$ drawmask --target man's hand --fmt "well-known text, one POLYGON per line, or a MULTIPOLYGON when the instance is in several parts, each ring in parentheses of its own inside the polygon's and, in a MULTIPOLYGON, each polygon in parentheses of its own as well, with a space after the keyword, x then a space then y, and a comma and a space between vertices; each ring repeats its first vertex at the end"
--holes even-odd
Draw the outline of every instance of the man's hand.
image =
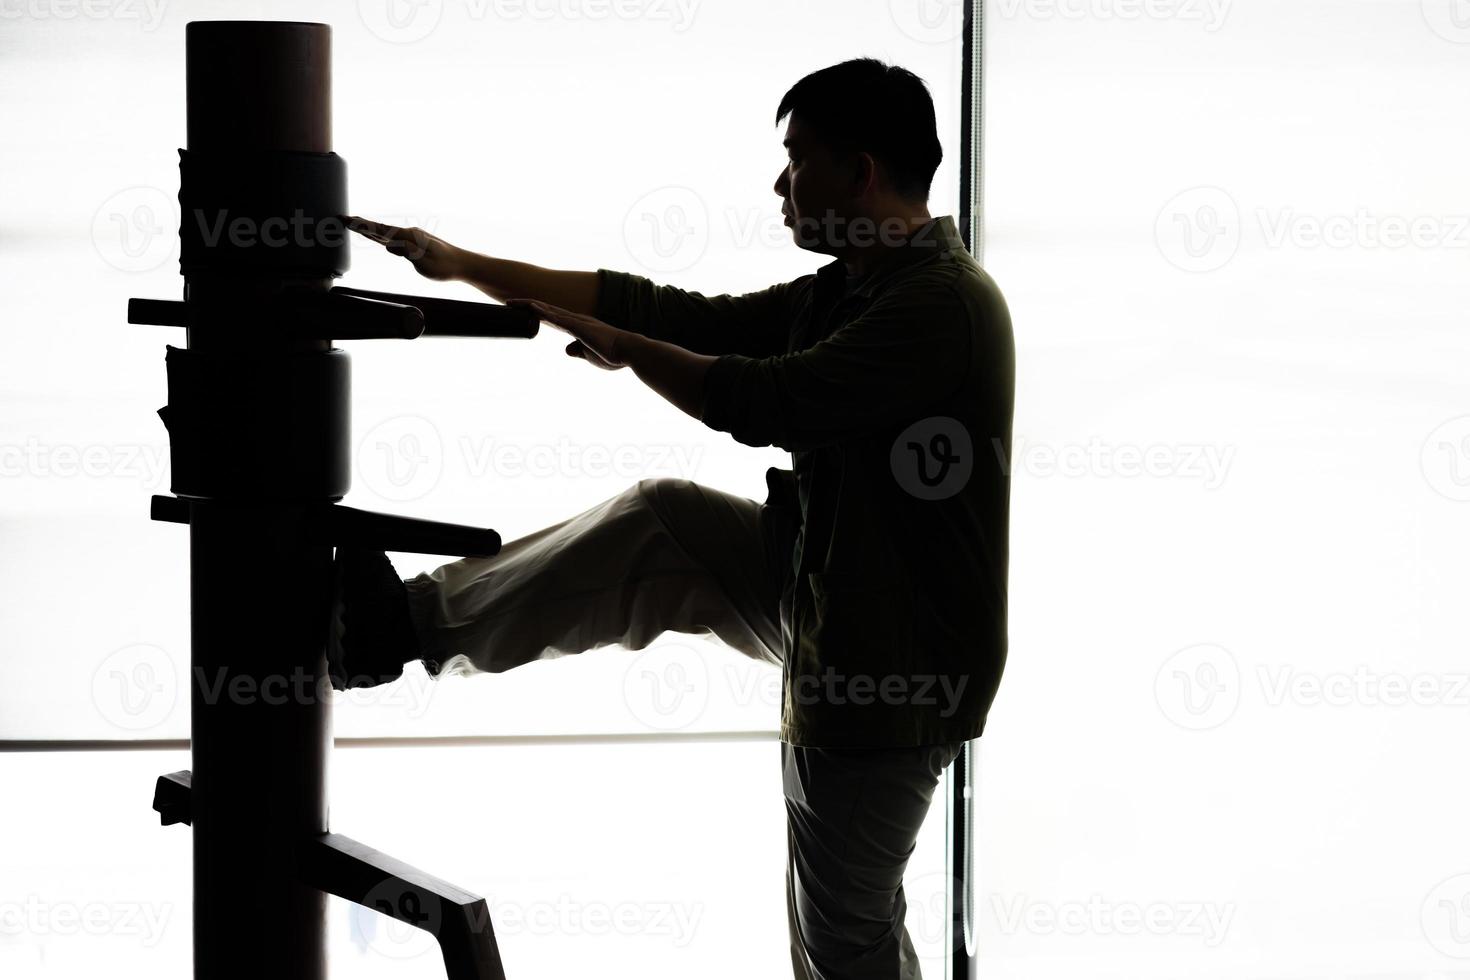
POLYGON ((447 281, 460 278, 464 269, 463 252, 455 246, 417 227, 403 228, 352 216, 345 216, 348 228, 384 246, 391 253, 408 259, 420 274, 432 280, 447 281))
POLYGON ((571 335, 575 339, 564 349, 568 355, 578 357, 604 370, 617 370, 627 365, 619 350, 619 339, 627 333, 591 316, 574 313, 556 306, 529 299, 509 299, 505 305, 532 309, 543 320, 571 335))

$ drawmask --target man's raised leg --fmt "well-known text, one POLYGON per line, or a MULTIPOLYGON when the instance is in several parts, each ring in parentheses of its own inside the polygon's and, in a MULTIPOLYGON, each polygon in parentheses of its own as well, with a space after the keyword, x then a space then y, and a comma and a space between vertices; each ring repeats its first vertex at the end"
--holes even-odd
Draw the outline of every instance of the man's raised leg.
POLYGON ((499 672, 530 662, 617 644, 640 650, 666 631, 712 635, 750 657, 779 665, 782 654, 780 599, 788 573, 796 529, 787 512, 678 478, 643 479, 626 491, 560 523, 511 541, 495 557, 462 559, 406 580, 413 623, 424 660, 441 664, 440 672, 499 672))

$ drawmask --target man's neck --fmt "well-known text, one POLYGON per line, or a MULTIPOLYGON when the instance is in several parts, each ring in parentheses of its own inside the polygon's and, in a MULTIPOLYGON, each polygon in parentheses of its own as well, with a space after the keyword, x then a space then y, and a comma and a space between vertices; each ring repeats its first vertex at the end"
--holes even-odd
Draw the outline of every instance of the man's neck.
POLYGON ((846 274, 850 277, 866 275, 896 247, 903 247, 909 238, 932 219, 925 207, 914 211, 873 220, 874 233, 868 236, 871 240, 862 247, 852 246, 849 250, 838 256, 844 263, 846 274), (903 241, 898 243, 894 240, 896 235, 901 236, 903 241))

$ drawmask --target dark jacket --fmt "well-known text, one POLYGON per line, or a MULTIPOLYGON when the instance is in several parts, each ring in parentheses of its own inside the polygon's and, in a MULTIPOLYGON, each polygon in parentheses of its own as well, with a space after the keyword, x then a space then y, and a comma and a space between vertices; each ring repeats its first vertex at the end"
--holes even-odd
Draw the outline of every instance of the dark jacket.
POLYGON ((702 422, 750 446, 777 446, 792 452, 793 471, 770 470, 768 504, 794 503, 801 517, 788 596, 790 649, 785 650, 781 739, 811 746, 908 746, 975 738, 981 734, 1005 664, 1009 473, 1014 382, 1014 347, 1008 309, 996 285, 963 246, 950 217, 941 215, 891 251, 844 297, 845 264, 835 260, 812 274, 748 294, 709 296, 652 283, 644 277, 600 269, 597 318, 717 358, 706 376, 702 422))

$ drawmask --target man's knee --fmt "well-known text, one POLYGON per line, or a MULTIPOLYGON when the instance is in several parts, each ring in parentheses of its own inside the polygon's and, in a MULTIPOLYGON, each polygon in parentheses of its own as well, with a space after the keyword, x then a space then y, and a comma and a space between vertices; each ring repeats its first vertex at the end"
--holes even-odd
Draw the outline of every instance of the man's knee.
POLYGON ((661 504, 670 497, 690 494, 694 489, 695 485, 693 481, 684 478, 670 477, 652 477, 640 479, 629 491, 656 505, 661 504))
POLYGON ((689 479, 673 477, 654 477, 639 480, 629 491, 638 503, 652 511, 671 532, 678 532, 691 523, 701 524, 709 509, 709 503, 700 487, 689 479))

